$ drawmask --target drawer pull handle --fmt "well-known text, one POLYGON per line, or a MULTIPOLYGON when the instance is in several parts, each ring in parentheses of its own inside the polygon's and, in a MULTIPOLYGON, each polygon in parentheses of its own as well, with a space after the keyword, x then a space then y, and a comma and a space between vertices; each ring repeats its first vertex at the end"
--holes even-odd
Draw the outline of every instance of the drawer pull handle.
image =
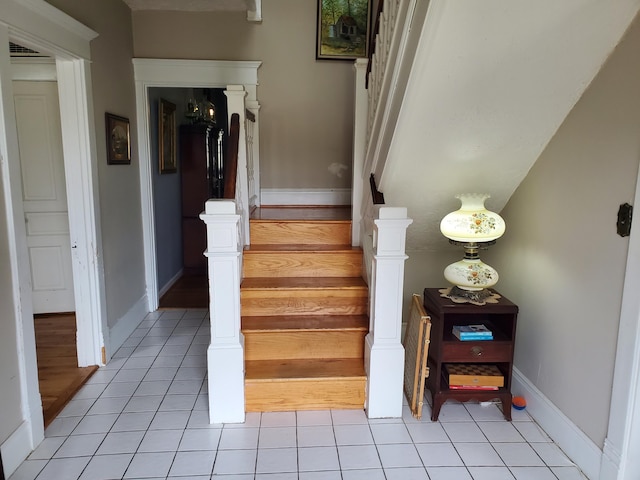
POLYGON ((471 354, 474 356, 481 356, 483 352, 483 351, 482 347, 475 346, 471 348, 471 354))

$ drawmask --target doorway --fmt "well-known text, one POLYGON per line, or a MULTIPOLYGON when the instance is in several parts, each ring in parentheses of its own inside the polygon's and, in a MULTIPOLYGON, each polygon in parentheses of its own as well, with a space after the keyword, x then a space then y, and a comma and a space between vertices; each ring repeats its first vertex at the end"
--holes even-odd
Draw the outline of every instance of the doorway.
MULTIPOLYGON (((55 80, 30 81, 13 80, 13 88, 22 185, 22 204, 25 217, 26 242, 31 278, 38 379, 45 429, 98 366, 78 367, 76 336, 77 332, 69 226, 58 96, 58 86, 55 80)), ((11 44, 11 52, 19 50, 17 45, 11 44)), ((42 68, 44 78, 47 68, 42 68)), ((30 57, 19 57, 26 61, 30 57)))
MULTIPOLYGON (((56 74, 58 84, 60 125, 64 153, 65 183, 68 196, 68 212, 74 297, 77 320, 77 361, 80 366, 102 364, 103 324, 106 320, 100 235, 96 214, 97 178, 95 173, 96 152, 92 99, 88 93, 91 83, 89 63, 90 52, 89 43, 97 34, 44 2, 26 6, 21 2, 9 0, 9 7, 0 13, 0 39, 6 46, 0 53, 0 115, 3 127, 0 131, 0 155, 4 160, 1 165, 7 211, 8 244, 11 275, 11 294, 14 300, 14 319, 19 332, 17 345, 21 399, 24 415, 22 423, 12 435, 12 446, 16 458, 27 453, 44 438, 44 425, 39 387, 31 288, 31 276, 23 200, 17 128, 13 96, 13 77, 16 71, 29 71, 29 66, 13 67, 8 46, 10 41, 41 52, 53 60, 48 60, 56 74)), ((12 471, 15 465, 10 465, 8 469, 12 471)))
POLYGON ((26 238, 32 285, 33 314, 68 312, 75 312, 75 304, 67 201, 57 86, 55 81, 13 81, 14 104, 19 145, 22 187, 22 201, 25 218, 26 238))
MULTIPOLYGON (((145 260, 145 273, 150 312, 159 308, 162 285, 159 283, 158 264, 157 224, 160 213, 155 202, 155 189, 152 164, 153 152, 152 120, 150 94, 152 88, 191 88, 195 85, 205 89, 228 89, 232 85, 240 85, 242 96, 247 109, 257 118, 260 107, 256 97, 258 78, 257 71, 262 62, 242 61, 167 60, 163 59, 133 59, 136 87, 136 94, 141 187, 141 191, 145 260)), ((259 145, 257 132, 253 143, 254 169, 259 172, 258 157, 259 145)))

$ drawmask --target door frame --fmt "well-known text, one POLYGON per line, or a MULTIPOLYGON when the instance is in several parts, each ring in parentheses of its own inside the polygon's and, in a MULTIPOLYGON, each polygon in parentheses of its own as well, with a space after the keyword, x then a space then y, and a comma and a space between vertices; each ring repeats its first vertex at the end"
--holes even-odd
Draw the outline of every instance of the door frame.
POLYGON ((157 274, 157 261, 155 231, 155 217, 153 181, 153 172, 151 166, 150 124, 151 120, 150 115, 148 90, 153 87, 196 88, 226 88, 230 85, 242 85, 247 93, 245 100, 248 109, 256 114, 259 108, 257 100, 258 70, 262 62, 257 61, 180 60, 133 58, 136 98, 139 166, 140 170, 142 219, 145 265, 145 276, 149 311, 157 310, 159 303, 159 288, 157 274))
POLYGON ((7 219, 15 311, 15 320, 17 324, 21 395, 29 446, 15 446, 16 452, 28 447, 27 453, 44 439, 44 431, 41 401, 39 392, 31 291, 31 279, 26 242, 17 133, 13 101, 12 70, 9 48, 9 40, 51 56, 55 61, 59 97, 70 234, 72 249, 72 263, 77 323, 78 366, 102 365, 106 316, 104 288, 104 272, 99 215, 96 142, 90 69, 90 41, 99 34, 42 0, 5 0, 0 18, 0 67, 0 155, 4 160, 1 165, 5 199, 7 204, 7 219))

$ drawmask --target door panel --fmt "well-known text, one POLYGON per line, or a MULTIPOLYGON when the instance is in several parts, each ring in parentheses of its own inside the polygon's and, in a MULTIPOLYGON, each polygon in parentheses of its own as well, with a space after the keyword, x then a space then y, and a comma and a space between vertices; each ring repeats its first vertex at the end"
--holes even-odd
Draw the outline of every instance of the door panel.
POLYGON ((23 197, 29 256, 32 276, 34 313, 66 312, 75 310, 68 216, 57 87, 56 82, 28 82, 14 81, 13 86, 21 165, 23 197))

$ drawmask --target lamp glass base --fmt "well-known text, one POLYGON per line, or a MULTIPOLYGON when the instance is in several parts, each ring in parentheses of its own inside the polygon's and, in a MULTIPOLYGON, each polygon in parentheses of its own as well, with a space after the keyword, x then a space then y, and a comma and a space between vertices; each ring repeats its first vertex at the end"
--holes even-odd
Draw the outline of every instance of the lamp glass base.
POLYGON ((457 286, 439 290, 442 297, 449 298, 455 303, 469 303, 481 306, 489 303, 493 304, 498 303, 501 296, 493 291, 488 289, 476 290, 472 291, 463 289, 457 286))

